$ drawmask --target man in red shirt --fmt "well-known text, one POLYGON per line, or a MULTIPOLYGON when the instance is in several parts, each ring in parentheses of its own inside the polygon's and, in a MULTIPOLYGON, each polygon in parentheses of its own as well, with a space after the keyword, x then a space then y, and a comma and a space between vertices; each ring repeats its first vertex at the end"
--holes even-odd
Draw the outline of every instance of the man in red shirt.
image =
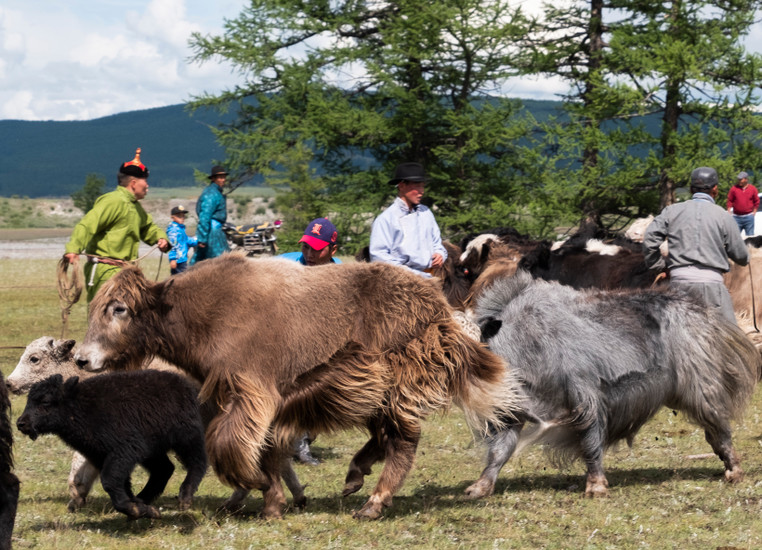
POLYGON ((760 202, 757 189, 748 183, 748 174, 742 171, 737 176, 737 183, 730 189, 727 199, 727 210, 732 213, 740 231, 745 231, 747 238, 754 235, 754 225, 755 218, 760 202))

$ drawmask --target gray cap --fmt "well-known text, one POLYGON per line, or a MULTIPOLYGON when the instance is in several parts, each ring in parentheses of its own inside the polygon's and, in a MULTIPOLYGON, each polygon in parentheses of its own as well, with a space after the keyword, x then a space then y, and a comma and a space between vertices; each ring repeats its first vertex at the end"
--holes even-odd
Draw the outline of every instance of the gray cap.
POLYGON ((741 171, 737 176, 737 180, 748 179, 749 176, 747 172, 743 171, 741 171))
POLYGON ((710 167, 701 167, 692 171, 690 182, 691 187, 698 189, 710 189, 719 183, 718 176, 716 170, 710 167))

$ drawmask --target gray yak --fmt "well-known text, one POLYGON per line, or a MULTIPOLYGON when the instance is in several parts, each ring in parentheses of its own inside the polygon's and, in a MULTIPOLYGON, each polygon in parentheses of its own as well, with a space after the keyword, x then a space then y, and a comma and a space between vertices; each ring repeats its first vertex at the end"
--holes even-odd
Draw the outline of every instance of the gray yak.
POLYGON ((502 359, 462 332, 438 287, 404 269, 379 263, 333 265, 305 268, 295 262, 274 258, 253 259, 230 254, 199 264, 181 276, 157 283, 149 282, 137 268, 126 268, 105 284, 90 305, 89 328, 75 359, 86 370, 137 366, 148 355, 158 356, 188 372, 202 384, 201 401, 212 401, 220 412, 207 427, 206 440, 210 462, 222 482, 238 489, 263 491, 265 517, 280 517, 285 504, 279 469, 281 457, 290 452, 290 443, 296 435, 365 427, 371 438, 352 459, 342 494, 358 492, 375 462, 385 461, 375 490, 355 517, 378 519, 412 467, 421 429, 421 419, 454 403, 463 409, 475 433, 498 430, 522 414, 516 383, 502 359))
POLYGON ((521 422, 493 436, 490 446, 488 464, 479 480, 466 490, 472 498, 491 494, 499 471, 518 447, 540 440, 569 458, 581 458, 587 466, 586 496, 605 496, 609 490, 602 463, 605 448, 623 439, 630 444, 638 431, 662 406, 681 411, 704 430, 707 441, 724 464, 726 481, 735 482, 743 478, 740 460, 732 445, 730 420, 740 418, 760 376, 762 361, 757 350, 738 327, 681 294, 668 291, 581 291, 555 283, 536 280, 521 270, 514 277, 498 280, 483 293, 477 304, 476 319, 486 343, 515 369, 527 395, 527 414, 540 420, 523 432, 521 422))

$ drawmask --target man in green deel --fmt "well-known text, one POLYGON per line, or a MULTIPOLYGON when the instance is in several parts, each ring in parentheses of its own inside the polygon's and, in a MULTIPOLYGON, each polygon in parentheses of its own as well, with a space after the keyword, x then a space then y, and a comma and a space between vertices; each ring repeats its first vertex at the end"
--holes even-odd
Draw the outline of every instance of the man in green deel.
POLYGON ((171 248, 164 230, 157 226, 139 203, 147 195, 149 170, 140 160, 141 149, 137 148, 135 159, 124 163, 120 166, 117 176, 118 185, 116 189, 99 197, 92 208, 77 224, 65 248, 65 258, 75 267, 78 263, 80 254, 84 252, 87 257, 87 262, 84 268, 87 290, 87 299, 89 303, 103 284, 129 262, 137 258, 140 240, 150 245, 157 244, 162 252, 167 252, 171 248))

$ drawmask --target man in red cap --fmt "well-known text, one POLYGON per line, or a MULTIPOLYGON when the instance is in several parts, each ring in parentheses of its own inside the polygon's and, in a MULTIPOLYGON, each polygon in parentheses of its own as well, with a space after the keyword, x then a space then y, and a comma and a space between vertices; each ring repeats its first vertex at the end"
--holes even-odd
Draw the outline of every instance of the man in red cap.
POLYGON ((315 266, 330 263, 342 263, 339 259, 333 257, 338 248, 338 233, 335 226, 326 218, 318 218, 311 221, 306 228, 302 237, 298 243, 302 243, 301 252, 293 252, 282 254, 280 257, 297 261, 303 265, 310 266, 315 266))
POLYGON ((137 148, 134 160, 123 163, 119 168, 117 178, 118 185, 116 189, 99 197, 90 211, 86 213, 74 229, 65 249, 65 258, 76 267, 80 254, 84 253, 89 258, 84 269, 87 284, 87 299, 89 303, 102 285, 129 262, 137 259, 140 240, 150 245, 156 244, 165 253, 171 248, 164 230, 157 226, 139 203, 147 195, 149 170, 140 160, 141 149, 137 148))
MULTIPOLYGON (((311 221, 307 226, 301 239, 301 252, 292 252, 283 254, 278 257, 296 261, 306 266, 317 266, 331 263, 340 264, 341 260, 333 257, 338 248, 338 233, 336 227, 326 218, 318 218, 311 221)), ((295 443, 294 458, 304 464, 316 465, 320 462, 312 455, 309 445, 313 440, 307 432, 295 443)))

